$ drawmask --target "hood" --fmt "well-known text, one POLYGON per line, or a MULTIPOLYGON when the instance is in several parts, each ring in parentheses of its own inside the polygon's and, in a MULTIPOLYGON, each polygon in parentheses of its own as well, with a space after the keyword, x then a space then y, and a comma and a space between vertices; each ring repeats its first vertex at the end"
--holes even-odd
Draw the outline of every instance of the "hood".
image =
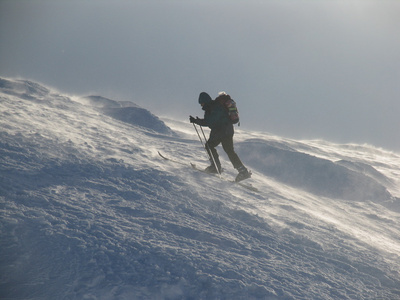
POLYGON ((205 103, 204 104, 210 103, 212 102, 212 98, 205 92, 201 92, 203 93, 200 93, 198 103, 199 101, 199 104, 205 103))

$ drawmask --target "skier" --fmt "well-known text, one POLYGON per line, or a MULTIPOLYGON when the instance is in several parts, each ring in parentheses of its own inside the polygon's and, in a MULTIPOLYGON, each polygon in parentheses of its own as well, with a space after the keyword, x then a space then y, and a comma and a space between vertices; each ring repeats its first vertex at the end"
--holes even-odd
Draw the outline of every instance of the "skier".
POLYGON ((239 173, 234 181, 238 182, 251 177, 251 174, 243 164, 234 150, 233 141, 234 130, 233 125, 229 118, 228 113, 225 109, 219 102, 214 100, 206 93, 202 92, 199 96, 199 103, 205 112, 204 119, 196 118, 190 116, 190 122, 202 126, 208 126, 211 130, 209 138, 205 145, 205 147, 210 157, 211 165, 204 170, 210 173, 221 173, 222 171, 221 165, 218 154, 215 148, 217 146, 221 143, 224 150, 227 154, 234 168, 238 170, 239 173))

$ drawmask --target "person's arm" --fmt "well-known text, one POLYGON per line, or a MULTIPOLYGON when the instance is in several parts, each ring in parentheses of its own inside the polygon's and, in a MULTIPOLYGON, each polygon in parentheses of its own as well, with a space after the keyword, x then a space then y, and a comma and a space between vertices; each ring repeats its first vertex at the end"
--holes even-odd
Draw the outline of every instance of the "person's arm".
POLYGON ((194 118, 193 116, 190 116, 189 121, 190 119, 190 123, 194 123, 200 126, 208 126, 207 121, 206 123, 206 119, 201 119, 198 117, 194 118))

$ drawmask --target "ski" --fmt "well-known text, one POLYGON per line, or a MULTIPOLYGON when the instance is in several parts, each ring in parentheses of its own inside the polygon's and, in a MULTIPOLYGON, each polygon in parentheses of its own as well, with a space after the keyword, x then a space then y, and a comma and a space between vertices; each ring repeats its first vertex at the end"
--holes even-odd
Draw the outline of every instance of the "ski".
MULTIPOLYGON (((190 162, 190 166, 195 170, 212 176, 215 176, 221 179, 222 180, 235 184, 254 192, 259 192, 259 190, 255 187, 250 184, 245 184, 241 182, 237 182, 233 180, 230 180, 223 178, 217 174, 210 173, 205 171, 205 170, 198 168, 195 164, 191 163, 190 162)), ((165 156, 158 151, 158 154, 165 160, 180 164, 186 166, 188 166, 188 164, 165 156)))
POLYGON ((180 161, 169 158, 161 154, 159 150, 158 153, 163 159, 173 162, 183 165, 187 166, 187 164, 180 161))

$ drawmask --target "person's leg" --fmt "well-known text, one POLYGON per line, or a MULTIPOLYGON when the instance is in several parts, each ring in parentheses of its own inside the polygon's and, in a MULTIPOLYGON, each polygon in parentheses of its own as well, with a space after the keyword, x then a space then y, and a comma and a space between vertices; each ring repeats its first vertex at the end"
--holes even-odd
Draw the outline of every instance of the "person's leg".
POLYGON ((252 174, 247 169, 243 164, 238 156, 234 150, 233 143, 233 136, 228 137, 222 140, 222 145, 224 150, 227 154, 233 166, 237 169, 239 173, 234 181, 238 182, 251 177, 252 174))
POLYGON ((231 135, 230 137, 224 138, 222 141, 222 146, 224 150, 227 154, 232 164, 235 169, 238 169, 243 166, 243 164, 237 154, 234 150, 233 142, 233 138, 231 135))
POLYGON ((221 171, 221 164, 219 158, 218 152, 216 151, 215 147, 219 145, 220 141, 217 139, 209 137, 211 138, 206 142, 205 147, 209 155, 211 164, 206 170, 215 173, 217 172, 217 167, 219 171, 220 173, 221 171), (214 161, 215 161, 215 164, 217 165, 214 165, 214 161))

